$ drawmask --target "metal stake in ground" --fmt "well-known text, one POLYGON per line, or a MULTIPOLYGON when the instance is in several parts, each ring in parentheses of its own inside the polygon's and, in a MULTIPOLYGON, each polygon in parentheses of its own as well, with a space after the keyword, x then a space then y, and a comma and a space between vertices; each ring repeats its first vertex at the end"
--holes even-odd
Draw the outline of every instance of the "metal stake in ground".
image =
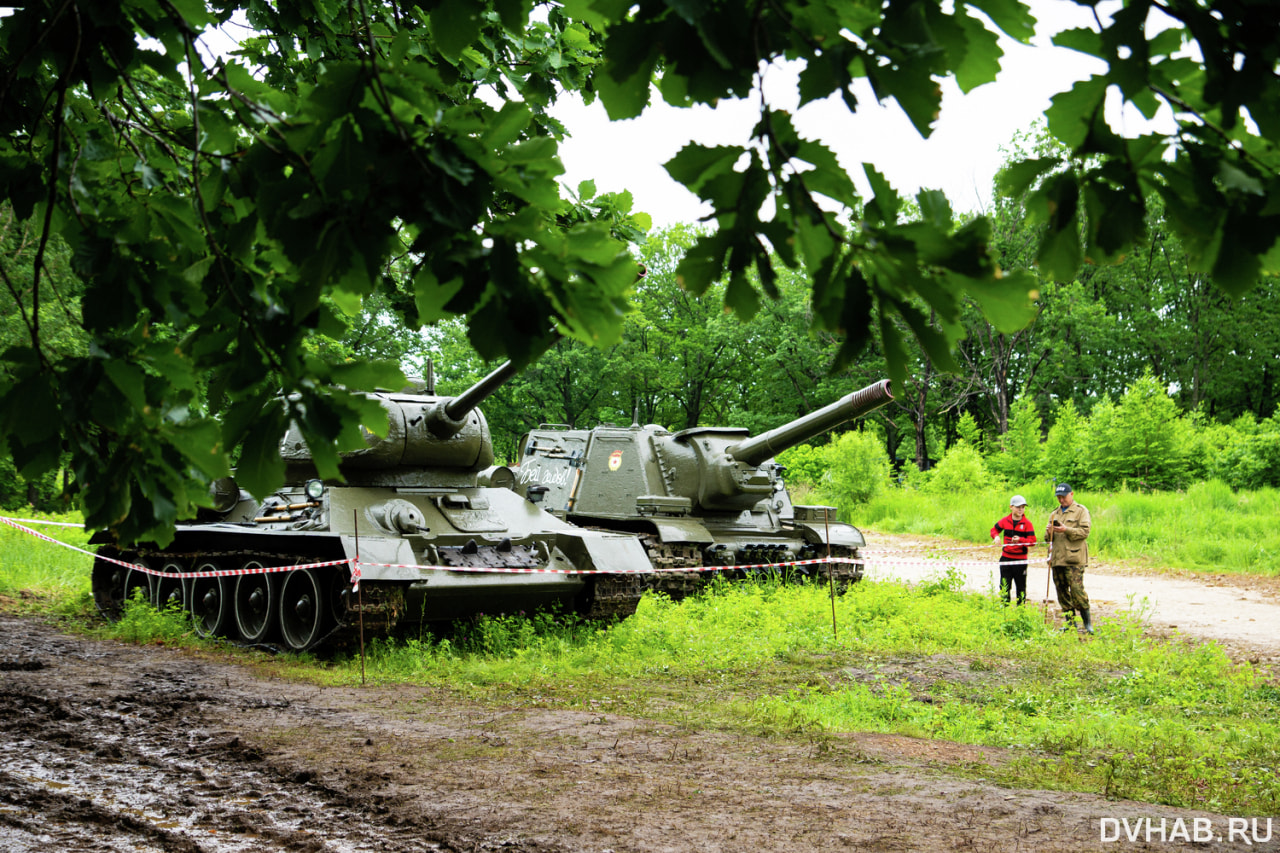
POLYGON ((1048 542, 1047 570, 1046 583, 1046 591, 1043 602, 1043 617, 1045 624, 1049 623, 1048 607, 1049 603, 1050 588, 1052 576, 1052 562, 1053 540, 1051 537, 1048 542))
MULTIPOLYGON (((366 684, 365 673, 365 657, 364 644, 363 621, 362 591, 357 583, 357 605, 359 624, 359 638, 361 662, 362 687, 366 684)), ((353 510, 353 533, 355 557, 355 568, 357 572, 360 563, 358 529, 358 510, 353 510)))
POLYGON ((838 636, 836 618, 836 609, 834 579, 833 575, 834 571, 833 564, 831 561, 831 548, 829 522, 829 517, 830 507, 823 507, 824 519, 824 524, 827 548, 827 564, 832 614, 833 640, 838 642, 838 636))

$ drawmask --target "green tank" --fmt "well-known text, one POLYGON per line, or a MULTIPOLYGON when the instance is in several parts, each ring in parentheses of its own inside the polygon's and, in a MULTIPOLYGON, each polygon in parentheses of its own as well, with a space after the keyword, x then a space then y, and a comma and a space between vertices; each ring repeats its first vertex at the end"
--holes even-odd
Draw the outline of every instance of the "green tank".
MULTIPOLYGON (((702 427, 672 433, 658 425, 600 426, 587 430, 547 424, 525 435, 521 443, 516 485, 517 493, 544 503, 554 515, 583 527, 639 535, 656 573, 633 581, 680 598, 704 583, 711 573, 687 571, 699 567, 735 567, 729 574, 743 574, 736 567, 803 561, 826 557, 856 558, 865 541, 857 527, 838 521, 835 508, 823 506, 793 506, 774 455, 850 420, 867 414, 893 400, 888 380, 882 380, 823 408, 753 438, 744 428, 702 427)), ((831 563, 834 579, 847 584, 862 577, 859 564, 831 563)), ((800 575, 827 570, 820 565, 796 567, 800 575)))
POLYGON ((635 536, 577 528, 514 492, 511 469, 495 466, 491 434, 478 405, 517 370, 508 362, 457 397, 438 397, 425 387, 372 395, 389 414, 389 427, 383 439, 366 432, 367 447, 341 456, 343 482, 320 479, 301 433, 292 425, 281 442, 287 485, 258 502, 228 478, 213 484, 214 507, 193 521, 178 524, 173 542, 166 548, 118 546, 104 533, 97 534, 92 589, 97 608, 110 620, 120 617, 124 600, 137 590, 158 606, 179 605, 190 611, 198 635, 220 635, 253 643, 277 643, 294 652, 342 641, 358 632, 385 632, 400 622, 447 622, 470 616, 558 607, 594 618, 633 610, 619 573, 649 570, 645 552, 635 536), (362 566, 359 590, 353 592, 350 563, 356 557, 362 566), (169 579, 165 574, 223 572, 221 576, 169 579), (287 572, 265 573, 262 568, 296 565, 287 572), (162 573, 155 576, 120 563, 143 566, 162 573))

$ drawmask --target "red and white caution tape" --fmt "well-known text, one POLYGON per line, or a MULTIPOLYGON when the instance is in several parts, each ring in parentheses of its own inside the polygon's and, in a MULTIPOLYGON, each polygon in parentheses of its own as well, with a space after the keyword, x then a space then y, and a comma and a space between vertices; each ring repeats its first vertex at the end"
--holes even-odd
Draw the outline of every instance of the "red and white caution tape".
POLYGON ((521 573, 588 574, 646 574, 674 572, 698 572, 770 568, 834 563, 863 564, 865 560, 838 557, 783 562, 735 565, 722 565, 687 567, 607 570, 595 569, 561 569, 518 567, 495 567, 374 563, 359 561, 360 566, 480 573, 521 573))
POLYGON ((73 527, 83 529, 84 525, 82 523, 70 522, 61 522, 49 520, 33 519, 12 519, 0 517, 0 521, 9 522, 20 522, 24 524, 30 524, 52 526, 73 527))
POLYGON ((101 555, 58 540, 24 526, 16 519, 0 516, 0 523, 6 524, 37 538, 97 559, 147 574, 164 577, 168 579, 183 579, 236 576, 281 572, 351 563, 348 559, 283 566, 227 569, 199 572, 169 572, 101 555))
MULTIPOLYGON (((703 566, 656 569, 650 568, 622 570, 570 569, 399 564, 375 563, 354 558, 302 564, 216 570, 199 572, 169 572, 97 554, 47 536, 21 524, 21 520, 0 516, 0 522, 40 539, 98 559, 148 574, 173 579, 187 579, 265 574, 350 564, 352 589, 358 589, 363 567, 477 573, 550 574, 651 574, 657 572, 700 572, 734 570, 774 569, 798 566, 829 564, 859 564, 867 566, 982 567, 1024 565, 1041 561, 1032 559, 995 562, 988 560, 953 560, 937 557, 925 559, 883 556, 887 553, 912 553, 908 551, 864 552, 862 558, 829 557, 783 562, 720 566, 703 566)), ((970 550, 989 546, 981 545, 949 549, 925 549, 931 552, 946 550, 970 550)), ((64 526, 77 526, 64 522, 48 522, 64 526)))
MULTIPOLYGON (((977 543, 969 545, 941 547, 927 545, 923 545, 915 549, 903 548, 889 549, 866 548, 859 550, 864 556, 874 557, 890 556, 897 554, 913 554, 922 551, 930 554, 935 553, 975 551, 991 548, 1001 548, 1005 547, 1002 543, 997 542, 993 543, 977 543)), ((1041 547, 1048 543, 1038 541, 1033 543, 1024 542, 1016 543, 1010 543, 1011 547, 1041 547)))

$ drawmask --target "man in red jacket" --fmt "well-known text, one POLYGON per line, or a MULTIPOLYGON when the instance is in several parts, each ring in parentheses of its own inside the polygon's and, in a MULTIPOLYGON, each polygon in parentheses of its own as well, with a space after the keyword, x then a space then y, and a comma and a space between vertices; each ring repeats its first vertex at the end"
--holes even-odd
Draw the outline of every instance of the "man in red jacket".
POLYGON ((997 522, 990 531, 993 541, 1003 533, 1003 546, 1000 557, 1000 592, 1002 600, 1006 602, 1011 601, 1013 589, 1016 585, 1017 604, 1022 605, 1026 598, 1028 545, 1036 543, 1035 526, 1025 517, 1026 501, 1021 495, 1013 495, 1010 503, 1011 513, 997 522))

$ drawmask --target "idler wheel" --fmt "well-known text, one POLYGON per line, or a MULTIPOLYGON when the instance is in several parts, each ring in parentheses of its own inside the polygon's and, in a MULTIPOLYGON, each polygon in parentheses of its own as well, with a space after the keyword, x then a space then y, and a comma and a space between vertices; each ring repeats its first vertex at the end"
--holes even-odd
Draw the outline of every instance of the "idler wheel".
POLYGON ((281 588, 279 600, 279 618, 281 634, 284 645, 292 651, 303 651, 317 644, 322 637, 331 607, 324 594, 324 587, 315 569, 297 569, 285 575, 281 588))
MULTIPOLYGON (((201 638, 226 635, 235 631, 234 608, 234 591, 227 578, 221 577, 193 578, 190 584, 190 607, 194 631, 201 638)), ((214 572, 223 569, 219 563, 207 560, 197 563, 196 572, 214 572)))
MULTIPOLYGON (((265 642, 270 638, 275 622, 275 587, 268 573, 242 575, 236 579, 234 594, 234 620, 236 628, 242 638, 251 643, 265 642)), ((247 560, 241 569, 262 569, 264 564, 256 560, 247 560)))

